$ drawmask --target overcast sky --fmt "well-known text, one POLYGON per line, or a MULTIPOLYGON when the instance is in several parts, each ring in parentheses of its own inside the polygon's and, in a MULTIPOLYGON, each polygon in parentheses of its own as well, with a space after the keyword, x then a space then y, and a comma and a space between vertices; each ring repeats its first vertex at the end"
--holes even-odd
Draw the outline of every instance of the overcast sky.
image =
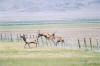
POLYGON ((54 20, 69 19, 85 18, 100 18, 100 0, 0 0, 0 20, 54 20))

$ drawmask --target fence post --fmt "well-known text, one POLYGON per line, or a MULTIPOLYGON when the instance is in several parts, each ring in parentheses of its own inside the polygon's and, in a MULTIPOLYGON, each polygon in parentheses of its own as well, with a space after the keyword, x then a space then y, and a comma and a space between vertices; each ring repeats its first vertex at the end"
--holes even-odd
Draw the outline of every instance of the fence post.
POLYGON ((81 48, 80 41, 78 38, 78 44, 79 48, 81 48))
POLYGON ((71 39, 72 49, 74 47, 74 43, 73 39, 71 39))
POLYGON ((30 37, 31 39, 31 34, 30 37))
POLYGON ((90 42, 90 46, 91 50, 93 49, 92 44, 92 40, 93 39, 89 38, 90 42))
POLYGON ((17 33, 17 39, 19 43, 19 35, 17 33))
POLYGON ((10 34, 11 38, 11 42, 13 42, 12 34, 10 34))
POLYGON ((34 39, 34 35, 32 35, 33 37, 34 39))
POLYGON ((86 49, 87 47, 86 38, 84 38, 84 43, 86 49))
POLYGON ((68 40, 66 40, 65 47, 68 47, 68 40))
POLYGON ((99 41, 97 38, 96 41, 98 50, 100 50, 99 41))
MULTIPOLYGON (((21 43, 22 42, 22 38, 20 38, 21 43)), ((21 34, 20 35, 21 37, 21 34)))
POLYGON ((0 38, 2 41, 2 35, 1 33, 0 38))
POLYGON ((7 37, 5 32, 5 40, 7 40, 7 37))

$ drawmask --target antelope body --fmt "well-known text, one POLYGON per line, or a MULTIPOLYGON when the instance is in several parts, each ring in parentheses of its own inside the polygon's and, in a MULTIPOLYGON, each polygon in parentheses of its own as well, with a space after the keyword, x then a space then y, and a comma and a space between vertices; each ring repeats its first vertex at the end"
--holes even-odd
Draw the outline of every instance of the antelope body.
POLYGON ((55 44, 54 40, 55 38, 55 34, 53 33, 54 34, 44 33, 40 33, 38 34, 38 38, 41 37, 41 39, 43 35, 46 39, 47 40, 45 41, 50 40, 55 44))
POLYGON ((65 45, 65 42, 63 37, 56 37, 56 46, 57 46, 59 42, 60 42, 65 45))
POLYGON ((26 38, 26 43, 36 43, 37 41, 35 39, 31 38, 26 38))
POLYGON ((38 41, 36 39, 32 38, 26 38, 24 34, 20 37, 24 40, 25 44, 24 48, 27 44, 30 48, 30 44, 32 43, 36 44, 36 48, 37 47, 37 43, 38 41))

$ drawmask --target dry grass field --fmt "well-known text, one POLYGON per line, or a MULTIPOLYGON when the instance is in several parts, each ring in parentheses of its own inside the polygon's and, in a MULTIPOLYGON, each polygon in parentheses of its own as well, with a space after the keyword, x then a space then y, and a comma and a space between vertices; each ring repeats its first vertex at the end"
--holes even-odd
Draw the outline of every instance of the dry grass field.
POLYGON ((23 66, 21 65, 28 66, 26 65, 33 66, 55 66, 55 65, 59 66, 63 65, 61 66, 85 66, 83 65, 88 66, 99 66, 100 64, 100 53, 98 52, 81 49, 75 48, 74 49, 57 47, 52 48, 48 47, 42 48, 44 47, 39 47, 37 48, 33 45, 31 45, 31 48, 23 48, 24 44, 25 43, 20 43, 10 42, 6 43, 8 42, 0 42, 0 66, 23 66))
MULTIPOLYGON (((27 65, 32 66, 100 66, 100 54, 97 50, 96 45, 96 41, 95 40, 96 38, 100 39, 100 24, 98 23, 81 23, 77 24, 59 24, 51 25, 53 24, 47 25, 22 25, 24 26, 19 25, 15 26, 0 26, 0 33, 8 33, 8 34, 12 33, 16 34, 17 33, 21 34, 22 33, 28 34, 32 34, 36 35, 39 29, 42 32, 48 32, 52 33, 55 32, 56 36, 61 36, 66 40, 68 40, 69 44, 70 47, 47 47, 48 46, 44 47, 40 46, 36 48, 35 45, 31 44, 31 48, 26 47, 25 49, 24 46, 24 42, 14 42, 4 41, 0 40, 0 66, 29 66, 27 65), (83 41, 84 36, 85 37, 88 39, 91 38, 89 37, 93 38, 92 41, 93 41, 94 49, 96 49, 96 50, 90 51, 90 46, 89 49, 81 48, 76 48, 77 45, 77 41, 76 41, 79 37, 80 41, 83 41), (72 48, 70 45, 72 40, 73 41, 74 41, 76 45, 75 46, 74 44, 75 48, 72 48)), ((89 40, 88 40, 87 39, 88 46, 89 44, 89 40)), ((83 42, 80 43, 83 44, 83 42)))

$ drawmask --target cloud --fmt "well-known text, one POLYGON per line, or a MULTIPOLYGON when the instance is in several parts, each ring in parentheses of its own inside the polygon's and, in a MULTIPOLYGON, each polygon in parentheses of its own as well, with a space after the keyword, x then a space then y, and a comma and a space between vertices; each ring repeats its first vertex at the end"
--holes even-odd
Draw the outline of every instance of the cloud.
POLYGON ((39 20, 37 19, 60 19, 75 18, 91 18, 89 17, 93 18, 93 17, 95 18, 100 17, 99 14, 100 16, 100 0, 0 0, 0 15, 1 19, 9 18, 8 19, 12 18, 10 19, 15 18, 13 19, 18 18, 15 20, 19 19, 23 19, 25 18, 32 19, 33 17, 33 21, 35 19, 39 20))
POLYGON ((55 10, 60 11, 66 10, 64 11, 71 10, 75 10, 86 7, 94 3, 98 3, 100 1, 98 0, 0 0, 0 11, 33 11, 31 12, 38 11, 50 11, 48 10, 53 11, 57 11, 55 10))

